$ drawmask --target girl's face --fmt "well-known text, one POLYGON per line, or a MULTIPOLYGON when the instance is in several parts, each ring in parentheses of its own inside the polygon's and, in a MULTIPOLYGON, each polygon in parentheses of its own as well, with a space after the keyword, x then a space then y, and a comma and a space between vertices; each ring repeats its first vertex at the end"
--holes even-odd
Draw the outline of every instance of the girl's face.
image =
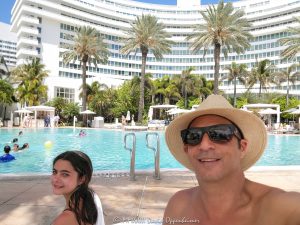
POLYGON ((72 193, 82 182, 79 178, 77 173, 70 162, 65 160, 61 159, 57 160, 53 167, 53 173, 52 171, 51 181, 53 192, 54 194, 59 195, 64 195, 65 197, 69 197, 72 193))

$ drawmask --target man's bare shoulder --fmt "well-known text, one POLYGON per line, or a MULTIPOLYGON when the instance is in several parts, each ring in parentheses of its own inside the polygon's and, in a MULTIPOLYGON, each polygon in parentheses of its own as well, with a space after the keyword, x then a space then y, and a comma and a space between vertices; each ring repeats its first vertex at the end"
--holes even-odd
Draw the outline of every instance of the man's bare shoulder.
POLYGON ((191 201, 193 198, 197 189, 197 187, 193 187, 195 188, 192 188, 181 190, 175 193, 170 199, 165 210, 164 215, 164 221, 166 221, 166 218, 174 218, 181 215, 191 203, 191 201))
POLYGON ((275 220, 278 216, 278 220, 281 220, 285 222, 285 224, 292 225, 300 225, 300 192, 289 192, 281 189, 253 182, 252 183, 253 187, 252 192, 253 190, 253 195, 258 203, 259 206, 264 209, 263 214, 267 215, 275 220))
POLYGON ((280 191, 275 191, 268 196, 271 209, 272 208, 273 208, 275 213, 277 212, 286 217, 287 224, 292 225, 299 225, 300 223, 300 193, 296 192, 287 192, 282 190, 280 191))

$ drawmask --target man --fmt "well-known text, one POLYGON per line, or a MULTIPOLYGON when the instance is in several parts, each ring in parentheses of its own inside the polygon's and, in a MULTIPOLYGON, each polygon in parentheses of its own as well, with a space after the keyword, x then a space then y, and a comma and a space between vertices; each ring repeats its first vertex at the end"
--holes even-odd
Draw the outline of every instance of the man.
POLYGON ((226 225, 300 225, 300 194, 295 192, 286 192, 280 189, 253 182, 245 178, 244 171, 253 165, 261 157, 267 142, 267 133, 263 122, 254 114, 233 108, 221 95, 211 95, 199 105, 197 110, 183 115, 171 122, 166 131, 166 142, 171 152, 178 161, 189 169, 195 172, 199 186, 177 192, 170 200, 165 210, 163 224, 174 224, 226 225))

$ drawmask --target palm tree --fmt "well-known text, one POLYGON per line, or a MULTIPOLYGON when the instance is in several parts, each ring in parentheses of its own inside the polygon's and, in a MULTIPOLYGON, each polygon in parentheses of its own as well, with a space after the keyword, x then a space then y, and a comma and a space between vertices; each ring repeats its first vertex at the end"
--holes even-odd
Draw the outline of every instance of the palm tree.
POLYGON ((187 69, 182 71, 181 75, 177 76, 175 75, 174 79, 177 80, 174 82, 178 82, 181 86, 181 92, 184 99, 184 108, 187 108, 188 106, 188 93, 192 93, 195 86, 194 80, 191 74, 194 69, 195 68, 191 67, 187 69))
MULTIPOLYGON (((289 28, 285 31, 291 34, 292 36, 287 37, 279 39, 279 42, 281 45, 288 46, 286 49, 281 52, 281 57, 283 58, 290 59, 295 57, 298 52, 299 54, 300 50, 300 26, 296 27, 287 27, 289 28)), ((296 16, 295 20, 299 23, 300 23, 300 18, 297 18, 296 16)))
POLYGON ((76 29, 76 34, 74 38, 74 43, 71 49, 64 52, 62 56, 64 63, 70 63, 68 62, 79 60, 82 65, 82 111, 86 110, 87 95, 86 80, 86 75, 87 65, 93 63, 97 68, 97 64, 100 63, 104 64, 107 63, 109 52, 107 49, 107 45, 104 42, 98 31, 94 28, 87 26, 83 26, 76 29))
POLYGON ((201 84, 199 88, 197 89, 196 94, 198 95, 201 102, 205 99, 211 94, 213 93, 213 88, 214 90, 213 83, 212 81, 207 81, 205 77, 204 76, 200 76, 199 79, 200 80, 199 83, 201 84))
POLYGON ((145 71, 147 56, 151 49, 156 59, 161 59, 165 53, 169 53, 171 51, 170 47, 173 42, 167 39, 171 37, 165 30, 165 26, 161 23, 159 23, 156 17, 151 15, 142 15, 141 17, 137 17, 135 21, 131 23, 131 27, 126 33, 126 38, 124 38, 124 45, 120 51, 123 54, 129 54, 132 52, 136 52, 140 50, 142 57, 141 73, 140 92, 139 104, 138 115, 138 122, 142 121, 144 106, 144 93, 145 75, 145 71))
POLYGON ((48 71, 45 69, 45 65, 40 63, 40 58, 34 58, 30 63, 24 64, 19 66, 12 71, 12 81, 17 82, 18 86, 16 90, 16 95, 20 101, 21 105, 26 105, 31 106, 40 104, 43 99, 44 101, 47 96, 47 86, 43 84, 44 80, 48 75, 48 71))
POLYGON ((166 104, 170 104, 171 99, 175 99, 177 100, 181 98, 181 96, 177 87, 174 83, 170 83, 166 88, 162 88, 157 91, 158 93, 163 94, 165 98, 163 99, 165 99, 164 103, 166 104))
POLYGON ((192 40, 191 49, 195 52, 203 48, 204 50, 204 57, 210 46, 214 46, 214 58, 215 64, 214 71, 215 69, 214 78, 214 94, 218 94, 218 87, 220 64, 220 59, 221 49, 226 58, 229 52, 235 52, 239 54, 243 52, 250 47, 249 39, 253 37, 247 30, 251 25, 244 16, 245 14, 243 10, 234 10, 232 3, 225 3, 221 0, 216 7, 213 5, 209 6, 206 12, 200 12, 205 22, 204 24, 199 24, 195 26, 193 33, 188 36, 186 40, 192 40))
POLYGON ((289 94, 290 84, 291 82, 294 86, 297 80, 299 76, 300 78, 300 72, 297 72, 296 69, 298 65, 299 64, 292 64, 292 65, 285 69, 274 73, 274 75, 278 81, 279 85, 280 84, 284 82, 287 82, 287 86, 286 101, 286 106, 290 105, 289 104, 289 94))
POLYGON ((229 69, 229 73, 223 77, 222 78, 223 80, 226 79, 230 82, 234 81, 233 82, 234 86, 234 107, 236 107, 236 83, 238 79, 242 84, 246 85, 246 80, 248 76, 247 65, 245 64, 237 64, 234 62, 232 62, 231 66, 227 66, 225 67, 228 71, 229 69))
POLYGON ((268 85, 271 83, 276 83, 274 74, 272 71, 274 68, 274 66, 270 64, 270 61, 266 59, 265 60, 259 61, 255 67, 253 67, 249 75, 247 82, 248 90, 254 86, 258 81, 259 83, 259 97, 261 97, 261 93, 262 89, 265 89, 266 90, 268 85))
MULTIPOLYGON (((4 117, 5 117, 6 113, 6 107, 7 105, 11 105, 13 103, 14 95, 14 90, 12 86, 8 81, 0 79, 0 104, 3 104, 3 111, 4 117)), ((2 119, 6 119, 5 118, 2 118, 2 119)))

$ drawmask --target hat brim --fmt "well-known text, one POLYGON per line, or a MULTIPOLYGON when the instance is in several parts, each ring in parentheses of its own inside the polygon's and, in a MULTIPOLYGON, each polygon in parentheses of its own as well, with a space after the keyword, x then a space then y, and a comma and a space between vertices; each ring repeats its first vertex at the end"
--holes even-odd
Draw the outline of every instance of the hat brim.
POLYGON ((244 139, 248 140, 247 153, 241 161, 241 166, 243 170, 247 170, 250 167, 260 158, 263 153, 267 143, 267 134, 265 126, 262 120, 252 113, 241 110, 234 108, 215 108, 211 109, 198 110, 188 113, 182 115, 173 120, 169 125, 166 130, 165 136, 166 142, 170 151, 177 160, 184 166, 189 169, 193 171, 194 170, 186 154, 183 149, 184 145, 180 136, 181 130, 186 129, 189 123, 194 119, 200 116, 207 115, 217 115, 226 118, 231 121, 236 125, 237 125, 244 135, 244 139))

